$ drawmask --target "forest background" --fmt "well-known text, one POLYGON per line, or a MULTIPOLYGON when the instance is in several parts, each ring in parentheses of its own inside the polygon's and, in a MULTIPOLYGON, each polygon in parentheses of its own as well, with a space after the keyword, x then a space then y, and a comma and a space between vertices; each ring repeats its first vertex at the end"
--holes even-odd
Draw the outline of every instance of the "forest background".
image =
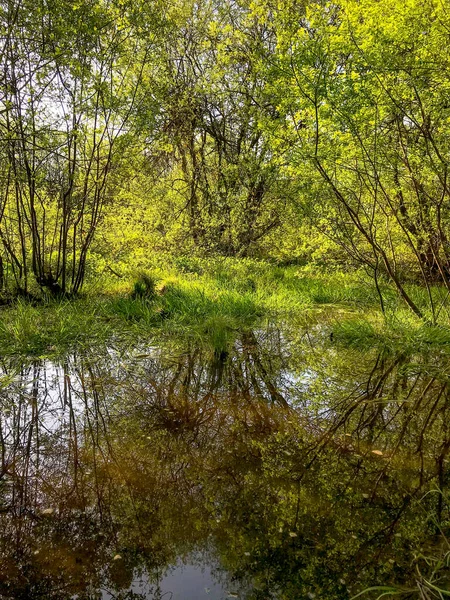
POLYGON ((340 2, 193 0, 146 1, 100 0, 10 0, 0 4, 0 288, 5 311, 0 333, 6 348, 43 352, 54 338, 80 336, 81 314, 100 317, 105 328, 115 318, 154 325, 171 319, 203 322, 212 315, 216 320, 209 329, 221 331, 270 312, 297 313, 313 305, 341 305, 351 312, 336 327, 353 341, 414 331, 415 338, 448 343, 447 325, 450 317, 449 166, 450 80, 449 76, 450 8, 448 2, 408 0, 347 0, 340 2), (78 324, 60 321, 78 314, 78 324))

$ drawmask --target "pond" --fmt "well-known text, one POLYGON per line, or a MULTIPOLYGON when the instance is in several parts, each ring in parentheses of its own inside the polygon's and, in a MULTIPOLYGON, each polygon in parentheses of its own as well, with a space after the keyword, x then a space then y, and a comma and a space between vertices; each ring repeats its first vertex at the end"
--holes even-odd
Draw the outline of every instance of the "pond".
POLYGON ((372 586, 391 586, 418 591, 424 580, 444 589, 450 589, 446 568, 433 574, 436 559, 448 553, 450 414, 448 361, 440 355, 410 356, 342 348, 313 330, 294 333, 271 326, 238 334, 227 352, 214 352, 191 340, 130 349, 110 348, 101 353, 68 355, 61 361, 1 361, 0 590, 1 599, 201 599, 348 599, 372 586))

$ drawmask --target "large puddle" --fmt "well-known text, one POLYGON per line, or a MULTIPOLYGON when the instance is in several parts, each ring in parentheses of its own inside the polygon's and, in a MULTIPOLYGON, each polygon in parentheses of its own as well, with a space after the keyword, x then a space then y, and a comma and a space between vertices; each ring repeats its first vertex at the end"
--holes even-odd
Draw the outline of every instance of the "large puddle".
MULTIPOLYGON (((416 589, 419 578, 433 577, 431 559, 444 552, 450 517, 446 497, 449 487, 450 412, 448 360, 439 356, 395 356, 346 350, 307 334, 294 340, 273 328, 239 335, 229 352, 215 353, 194 344, 141 348, 132 352, 110 351, 101 356, 69 356, 60 364, 41 361, 18 365, 17 361, 1 363, 0 592, 1 599, 226 599, 348 599, 370 586, 385 585, 416 589)), ((439 588, 450 584, 439 579, 439 588)))

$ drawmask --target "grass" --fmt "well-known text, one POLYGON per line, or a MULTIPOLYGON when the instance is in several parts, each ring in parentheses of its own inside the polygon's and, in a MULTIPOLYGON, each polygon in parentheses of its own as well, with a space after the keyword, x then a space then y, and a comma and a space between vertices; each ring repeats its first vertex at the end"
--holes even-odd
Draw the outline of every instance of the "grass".
MULTIPOLYGON (((422 548, 416 551, 414 559, 415 574, 414 585, 410 587, 398 586, 394 584, 386 586, 373 586, 365 589, 350 599, 363 598, 376 600, 397 598, 424 600, 443 600, 450 597, 450 541, 447 534, 448 530, 448 520, 442 522, 433 511, 427 512, 425 505, 426 494, 420 501, 423 505, 424 521, 429 523, 433 530, 438 532, 437 538, 431 547, 426 549, 422 548)), ((428 494, 440 494, 445 507, 449 507, 449 499, 441 489, 433 489, 428 494)))
MULTIPOLYGON (((147 272, 131 273, 121 278, 108 275, 92 277, 81 296, 71 300, 45 300, 37 306, 21 300, 0 309, 0 354, 39 357, 61 355, 71 349, 91 348, 119 342, 134 344, 153 336, 180 336, 206 345, 215 351, 226 350, 239 331, 260 326, 268 321, 278 322, 289 328, 300 328, 312 323, 320 324, 331 343, 363 349, 379 345, 392 349, 425 349, 431 346, 450 350, 450 320, 442 311, 442 326, 434 327, 425 324, 407 311, 387 284, 382 288, 387 312, 382 316, 377 292, 369 278, 360 272, 329 272, 315 268, 294 266, 282 267, 264 261, 225 258, 203 259, 192 257, 154 257, 149 263, 147 272)), ((423 290, 412 290, 417 300, 424 299, 423 290)))
POLYGON ((382 347, 386 350, 395 353, 401 352, 407 354, 412 354, 416 352, 425 353, 431 349, 438 349, 446 353, 450 353, 450 326, 443 325, 432 326, 418 319, 403 309, 399 309, 384 317, 379 311, 372 310, 362 314, 357 314, 337 320, 331 325, 331 338, 336 344, 361 350, 366 350, 375 346, 382 347))
POLYGON ((43 357, 64 354, 68 349, 87 345, 91 346, 105 342, 112 332, 107 323, 99 321, 97 313, 92 303, 84 300, 48 302, 40 306, 34 306, 22 300, 17 301, 12 307, 2 309, 0 320, 0 346, 2 355, 27 355, 35 357, 43 357))

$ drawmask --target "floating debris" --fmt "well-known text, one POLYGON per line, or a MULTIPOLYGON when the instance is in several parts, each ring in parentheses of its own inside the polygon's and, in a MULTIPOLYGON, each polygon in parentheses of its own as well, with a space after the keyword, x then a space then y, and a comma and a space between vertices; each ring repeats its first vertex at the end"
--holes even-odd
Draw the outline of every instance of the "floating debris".
POLYGON ((43 509, 41 512, 42 515, 49 516, 53 514, 54 514, 55 510, 54 508, 46 508, 47 509, 43 509))

